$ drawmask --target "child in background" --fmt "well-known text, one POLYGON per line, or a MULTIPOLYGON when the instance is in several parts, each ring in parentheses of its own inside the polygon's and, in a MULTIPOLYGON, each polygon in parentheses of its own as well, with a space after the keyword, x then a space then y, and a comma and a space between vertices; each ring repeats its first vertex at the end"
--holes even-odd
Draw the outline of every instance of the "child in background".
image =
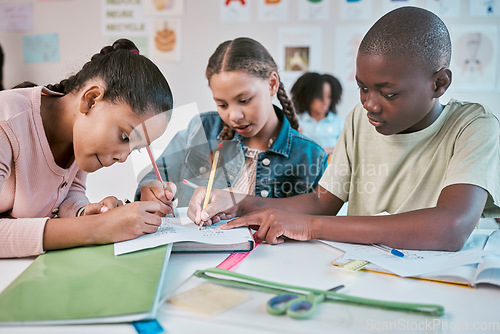
POLYGON ((344 129, 333 153, 333 162, 328 167, 314 192, 285 199, 267 199, 238 196, 235 206, 228 191, 216 190, 211 197, 212 203, 202 212, 200 204, 204 197, 204 189, 197 190, 190 204, 188 214, 196 223, 201 220, 213 222, 222 218, 241 217, 221 226, 226 229, 247 225, 259 225, 258 238, 274 244, 282 243, 285 237, 299 240, 320 239, 369 244, 378 243, 405 249, 457 251, 461 249, 482 215, 486 217, 500 217, 499 120, 480 104, 451 100, 444 106, 438 101, 451 84, 452 74, 449 67, 451 56, 451 42, 447 28, 440 18, 427 10, 415 7, 403 7, 389 12, 376 22, 363 38, 358 51, 356 63, 356 79, 359 87, 361 101, 347 117, 344 129), (348 201, 348 216, 335 216, 345 201, 348 201), (385 212, 391 215, 376 215, 385 212))
MULTIPOLYGON (((264 197, 286 197, 309 192, 315 188, 326 166, 328 156, 321 147, 308 138, 296 131, 298 123, 295 111, 279 78, 277 65, 266 49, 258 42, 249 38, 239 38, 221 43, 210 58, 206 70, 206 76, 215 101, 217 105, 217 112, 203 113, 191 121, 187 129, 178 133, 169 144, 158 160, 159 168, 163 170, 166 179, 177 184, 178 206, 187 206, 194 190, 182 183, 183 178, 199 185, 207 186, 211 165, 209 158, 211 150, 218 149, 218 143, 224 142, 220 156, 227 161, 236 156, 235 151, 242 156, 241 163, 233 168, 225 163, 227 182, 216 186, 220 188, 232 187, 237 192, 264 197), (272 104, 272 100, 276 94, 283 110, 272 104), (209 145, 199 145, 204 140, 209 145)), ((152 194, 143 189, 150 187, 150 181, 155 179, 155 175, 152 171, 142 179, 136 193, 138 199, 142 187, 142 193, 152 194)), ((142 196, 142 199, 151 200, 155 199, 142 196)))
MULTIPOLYGON (((54 85, 0 91, 0 258, 38 255, 48 250, 95 244, 103 244, 135 238, 146 233, 154 233, 160 224, 160 217, 154 213, 170 213, 170 207, 158 201, 126 204, 111 196, 91 205, 85 195, 85 174, 127 159, 132 145, 144 146, 145 142, 135 142, 134 128, 156 115, 162 115, 165 125, 172 106, 172 95, 168 83, 160 71, 152 62, 142 55, 131 41, 122 39, 104 48, 82 67, 80 72, 54 85)), ((150 128, 150 138, 158 138, 162 130, 150 128)))
POLYGON ((299 125, 299 131, 314 140, 324 148, 328 154, 331 154, 343 127, 344 121, 337 113, 336 106, 340 101, 342 93, 342 87, 339 81, 334 76, 327 74, 321 74, 313 72, 308 72, 299 77, 291 89, 292 100, 298 115, 299 125))

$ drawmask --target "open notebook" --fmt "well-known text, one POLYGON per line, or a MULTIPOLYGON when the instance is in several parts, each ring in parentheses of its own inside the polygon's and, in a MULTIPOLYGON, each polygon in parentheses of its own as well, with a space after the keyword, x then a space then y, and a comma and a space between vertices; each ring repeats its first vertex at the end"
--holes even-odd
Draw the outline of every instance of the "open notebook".
POLYGON ((325 243, 345 251, 344 257, 338 259, 332 264, 341 266, 352 260, 368 260, 361 267, 365 270, 383 273, 389 273, 405 277, 470 286, 475 286, 481 283, 486 283, 500 286, 500 230, 479 230, 473 231, 462 250, 458 252, 449 252, 402 250, 405 255, 403 259, 379 251, 370 246, 322 241, 325 243))
POLYGON ((83 247, 64 250, 50 251, 40 256, 0 294, 0 325, 40 325, 106 323, 128 322, 155 318, 158 306, 163 302, 164 280, 167 264, 171 251, 171 246, 164 246, 133 253, 118 257, 113 254, 113 245, 83 247))
POLYGON ((124 254, 161 245, 173 243, 173 252, 249 252, 254 248, 255 244, 251 231, 248 227, 244 227, 227 230, 221 230, 220 225, 226 222, 225 220, 213 225, 205 226, 200 229, 186 216, 187 208, 180 208, 176 210, 176 217, 166 217, 162 218, 162 223, 157 232, 152 234, 147 234, 134 239, 115 243, 114 250, 116 255, 124 254))

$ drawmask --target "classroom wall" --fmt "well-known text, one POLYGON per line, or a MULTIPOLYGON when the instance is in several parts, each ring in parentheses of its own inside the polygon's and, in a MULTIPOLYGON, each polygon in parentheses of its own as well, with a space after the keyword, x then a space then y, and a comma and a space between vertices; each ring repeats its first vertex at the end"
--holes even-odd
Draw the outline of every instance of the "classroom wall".
MULTIPOLYGON (((279 28, 283 27, 316 28, 320 30, 321 51, 319 67, 311 70, 326 72, 336 75, 336 31, 347 28, 358 29, 370 26, 383 14, 389 0, 371 0, 372 12, 369 19, 345 21, 340 18, 341 0, 330 1, 330 19, 326 21, 302 21, 298 19, 298 0, 289 0, 289 18, 283 22, 267 22, 257 21, 257 0, 247 0, 251 9, 250 21, 246 23, 220 23, 220 7, 224 0, 184 0, 183 15, 174 17, 180 21, 180 61, 160 61, 156 62, 171 85, 174 96, 175 106, 181 106, 195 102, 200 111, 214 110, 215 106, 204 75, 204 71, 208 58, 220 42, 242 36, 247 36, 258 40, 267 47, 280 65, 282 59, 277 59, 280 54, 279 28)), ((103 46, 109 44, 114 37, 103 34, 102 23, 102 12, 104 0, 61 0, 57 1, 29 0, 18 1, 0 0, 0 5, 11 2, 20 2, 31 3, 33 7, 33 30, 18 32, 0 31, 0 43, 5 51, 4 86, 10 87, 26 79, 44 85, 57 82, 80 69, 83 64, 103 46), (59 46, 59 61, 26 64, 23 55, 23 36, 27 35, 57 33, 59 46)), ((129 161, 99 171, 89 176, 88 185, 88 196, 93 201, 97 201, 108 195, 115 195, 120 198, 132 198, 136 184, 134 169, 129 161)), ((468 90, 451 88, 443 97, 442 103, 452 98, 482 102, 500 116, 500 94, 498 74, 493 74, 496 78, 496 86, 492 89, 480 91, 473 89, 468 90)), ((444 3, 459 7, 459 17, 455 18, 443 19, 451 31, 457 27, 468 25, 493 25, 498 29, 500 25, 500 16, 482 17, 470 17, 469 12, 469 0, 444 1, 444 3)), ((339 109, 339 114, 344 117, 352 108, 358 100, 358 91, 353 87, 346 88, 339 109)), ((425 8, 430 1, 415 0, 409 3, 425 8)), ((497 51, 494 61, 498 72, 500 63, 497 51)), ((113 0, 120 2, 139 2, 142 0, 113 0)), ((499 44, 500 34, 497 33, 496 49, 499 44)))

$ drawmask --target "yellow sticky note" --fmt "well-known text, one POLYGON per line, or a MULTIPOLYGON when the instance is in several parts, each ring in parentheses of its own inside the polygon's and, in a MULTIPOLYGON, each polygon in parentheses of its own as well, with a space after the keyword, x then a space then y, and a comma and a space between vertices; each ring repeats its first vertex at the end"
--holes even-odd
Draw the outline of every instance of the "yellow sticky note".
POLYGON ((166 301, 172 304, 200 314, 211 316, 215 314, 220 313, 236 306, 246 301, 251 298, 248 293, 244 293, 239 290, 218 285, 210 283, 204 283, 194 288, 173 296, 166 301))

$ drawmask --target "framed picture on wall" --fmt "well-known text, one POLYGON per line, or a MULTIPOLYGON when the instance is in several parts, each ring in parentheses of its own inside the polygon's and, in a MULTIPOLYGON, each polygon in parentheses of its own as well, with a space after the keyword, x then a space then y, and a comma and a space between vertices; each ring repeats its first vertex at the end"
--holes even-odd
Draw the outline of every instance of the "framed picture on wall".
POLYGON ((280 76, 285 87, 288 91, 297 79, 304 73, 310 71, 321 71, 322 37, 322 30, 318 27, 283 27, 279 29, 279 54, 275 59, 281 71, 280 76))

